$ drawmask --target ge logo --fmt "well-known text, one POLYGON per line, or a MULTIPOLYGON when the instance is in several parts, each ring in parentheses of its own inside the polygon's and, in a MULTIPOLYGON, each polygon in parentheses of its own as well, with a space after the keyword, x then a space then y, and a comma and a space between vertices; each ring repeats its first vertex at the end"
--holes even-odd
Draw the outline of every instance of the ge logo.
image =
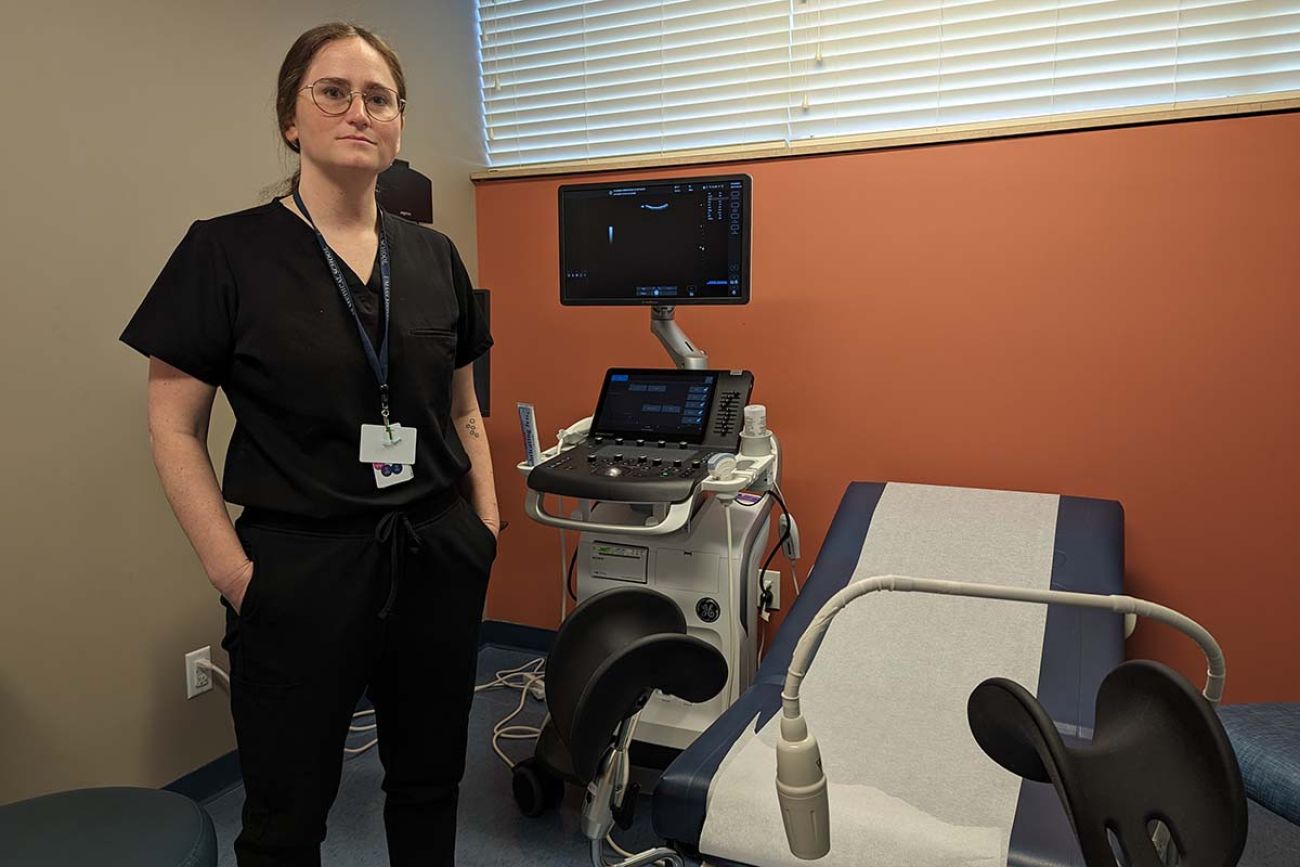
POLYGON ((697 603, 696 610, 697 614, 702 621, 708 623, 712 623, 718 620, 720 616, 720 607, 716 600, 707 597, 702 599, 697 603))

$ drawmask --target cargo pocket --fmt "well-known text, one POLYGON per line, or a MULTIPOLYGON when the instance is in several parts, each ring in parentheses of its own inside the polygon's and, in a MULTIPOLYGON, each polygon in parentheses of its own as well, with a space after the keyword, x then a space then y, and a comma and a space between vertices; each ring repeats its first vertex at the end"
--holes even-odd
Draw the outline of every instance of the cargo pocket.
POLYGON ((273 816, 301 806, 295 803, 309 793, 305 789, 320 758, 315 743, 322 739, 313 731, 326 724, 327 718, 323 713, 313 720, 303 696, 304 688, 296 684, 281 685, 260 683, 231 676, 231 705, 241 770, 249 803, 273 816))

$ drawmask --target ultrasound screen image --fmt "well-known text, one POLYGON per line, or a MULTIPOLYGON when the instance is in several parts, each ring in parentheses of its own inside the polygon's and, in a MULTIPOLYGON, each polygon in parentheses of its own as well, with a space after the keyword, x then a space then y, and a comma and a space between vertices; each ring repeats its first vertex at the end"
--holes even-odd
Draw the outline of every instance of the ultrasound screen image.
POLYGON ((640 304, 745 303, 748 299, 748 230, 746 225, 748 178, 725 178, 615 185, 611 184, 561 188, 561 299, 563 304, 640 304))

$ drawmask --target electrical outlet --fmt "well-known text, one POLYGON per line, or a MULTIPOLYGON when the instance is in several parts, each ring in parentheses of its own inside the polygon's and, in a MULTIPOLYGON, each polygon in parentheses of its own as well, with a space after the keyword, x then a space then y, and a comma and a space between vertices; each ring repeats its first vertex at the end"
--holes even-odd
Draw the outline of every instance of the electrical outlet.
POLYGON ((186 694, 187 700, 212 689, 212 673, 210 669, 198 663, 202 662, 210 664, 211 660, 210 646, 205 646, 186 654, 185 658, 186 674, 186 694))
POLYGON ((780 604, 781 576, 779 571, 773 570, 765 570, 761 579, 761 588, 764 590, 770 590, 772 597, 772 601, 767 608, 770 610, 780 610, 780 604))

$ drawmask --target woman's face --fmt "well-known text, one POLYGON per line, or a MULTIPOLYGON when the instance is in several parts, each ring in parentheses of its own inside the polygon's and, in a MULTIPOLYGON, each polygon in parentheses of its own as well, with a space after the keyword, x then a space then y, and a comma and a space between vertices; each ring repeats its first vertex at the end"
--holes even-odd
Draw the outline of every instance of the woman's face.
MULTIPOLYGON (((361 94, 354 95, 351 105, 343 115, 329 116, 318 108, 310 90, 299 90, 293 122, 285 129, 285 138, 299 143, 301 158, 327 171, 354 170, 376 175, 389 167, 400 150, 401 132, 404 121, 402 115, 391 121, 375 121, 366 112, 361 94)), ((396 83, 388 66, 381 54, 359 37, 330 41, 317 52, 302 81, 304 88, 324 78, 339 89, 331 92, 364 91, 377 85, 396 91, 396 83)))

